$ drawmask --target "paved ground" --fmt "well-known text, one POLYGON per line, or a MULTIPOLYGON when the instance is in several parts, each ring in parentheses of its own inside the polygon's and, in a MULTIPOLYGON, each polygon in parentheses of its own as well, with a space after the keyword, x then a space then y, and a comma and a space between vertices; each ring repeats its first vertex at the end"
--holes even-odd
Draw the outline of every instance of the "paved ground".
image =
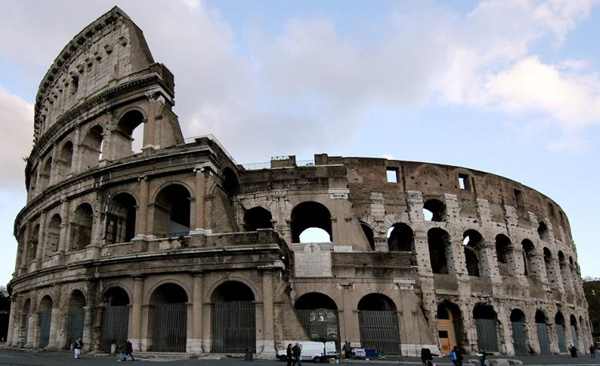
MULTIPOLYGON (((70 352, 47 352, 21 351, 4 347, 0 352, 0 365, 15 366, 47 366, 61 366, 82 365, 89 366, 113 364, 117 362, 115 357, 109 356, 93 356, 85 355, 80 359, 76 360, 70 352)), ((156 363, 164 363, 168 366, 286 366, 287 364, 273 360, 255 360, 249 363, 240 358, 207 359, 175 360, 162 359, 147 360, 137 358, 135 365, 152 365, 157 366, 156 363)), ((587 356, 581 356, 577 359, 566 356, 535 356, 533 357, 510 357, 514 359, 518 359, 523 361, 525 365, 600 365, 600 358, 591 358, 587 356)), ((342 365, 355 366, 367 365, 374 366, 379 365, 384 366, 421 365, 420 359, 412 357, 396 357, 383 360, 356 360, 342 361, 342 365)), ((441 366, 452 365, 447 358, 439 358, 434 361, 441 366)), ((314 365, 312 362, 307 365, 314 365)))

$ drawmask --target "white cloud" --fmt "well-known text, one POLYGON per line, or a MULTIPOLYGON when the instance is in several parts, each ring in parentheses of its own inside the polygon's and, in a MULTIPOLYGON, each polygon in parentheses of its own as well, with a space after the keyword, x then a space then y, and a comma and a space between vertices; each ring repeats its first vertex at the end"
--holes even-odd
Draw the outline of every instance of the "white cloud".
POLYGON ((33 115, 33 106, 17 96, 8 92, 0 84, 0 121, 2 121, 3 129, 2 134, 0 134, 0 171, 2 171, 2 184, 0 188, 4 190, 14 190, 21 189, 25 192, 24 179, 24 173, 25 163, 22 158, 28 155, 33 145, 32 143, 33 131, 32 127, 33 115))

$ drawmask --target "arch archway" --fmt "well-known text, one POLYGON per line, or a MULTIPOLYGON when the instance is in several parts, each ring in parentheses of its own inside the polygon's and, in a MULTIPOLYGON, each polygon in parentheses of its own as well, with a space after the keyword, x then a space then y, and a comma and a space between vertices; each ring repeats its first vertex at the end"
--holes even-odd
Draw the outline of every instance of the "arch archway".
POLYGON ((535 316, 535 320, 538 336, 538 340, 540 348, 540 353, 546 355, 551 354, 550 346, 550 342, 548 332, 548 328, 546 322, 546 316, 541 310, 537 310, 535 316))
POLYGON ((479 350, 490 352, 499 352, 499 342, 498 331, 496 322, 498 321, 496 313, 491 305, 478 304, 474 307, 473 316, 476 324, 477 336, 477 345, 479 350))
POLYGON ((449 274, 449 263, 448 258, 450 258, 450 246, 451 248, 450 239, 450 235, 444 230, 438 228, 434 228, 429 230, 427 234, 428 238, 429 255, 432 272, 436 274, 449 274))
POLYGON ((77 207, 74 213, 73 219, 71 222, 71 230, 70 228, 71 235, 70 246, 72 251, 82 250, 91 243, 93 220, 93 208, 87 203, 83 203, 77 207))
POLYGON ((555 325, 557 337, 558 347, 560 352, 566 352, 568 351, 566 342, 565 327, 565 319, 562 313, 560 311, 556 313, 555 318, 555 325))
POLYGON ((301 323, 308 336, 315 341, 335 341, 339 345, 339 317, 337 305, 333 299, 323 293, 312 292, 303 295, 298 298, 294 304, 295 309, 301 323))
POLYGON ((100 125, 96 125, 90 129, 79 148, 80 149, 81 167, 84 169, 88 169, 98 167, 99 163, 103 156, 103 137, 104 133, 103 129, 100 125))
POLYGON ((145 117, 139 110, 130 110, 123 115, 118 122, 116 130, 111 135, 112 142, 114 154, 113 158, 116 159, 140 152, 143 144, 144 125, 145 117))
POLYGON ((578 336, 578 327, 576 318, 573 314, 570 317, 570 326, 572 343, 575 347, 579 349, 578 336))
POLYGON ((449 354, 453 346, 456 345, 460 347, 464 345, 463 339, 456 336, 462 334, 462 317, 459 306, 449 301, 443 301, 438 305, 437 312, 437 327, 438 335, 441 345, 441 350, 443 354, 449 354))
POLYGON ((271 212, 266 209, 262 207, 258 206, 245 211, 244 216, 244 227, 246 231, 255 231, 258 229, 273 229, 272 216, 271 212))
POLYGON ((529 334, 526 322, 526 317, 523 311, 519 309, 513 309, 511 312, 510 317, 515 354, 521 356, 528 354, 529 334))
POLYGON ((236 281, 227 281, 218 286, 213 292, 211 296, 212 310, 212 347, 211 352, 216 353, 242 353, 246 351, 246 348, 252 348, 252 353, 256 352, 256 322, 255 297, 252 289, 242 282, 236 281))
POLYGON ((60 153, 59 157, 57 161, 57 179, 63 179, 67 177, 72 171, 72 167, 73 153, 74 149, 72 141, 67 141, 63 146, 60 153))
POLYGON ((40 332, 39 337, 39 347, 42 348, 48 346, 50 339, 52 312, 53 302, 49 295, 45 295, 42 299, 40 303, 38 315, 38 319, 40 332))
POLYGON ((412 229, 407 225, 403 223, 397 223, 388 229, 388 251, 412 251, 414 248, 414 234, 412 229))
POLYGON ((130 301, 129 296, 123 288, 119 287, 110 287, 104 294, 102 300, 104 304, 104 310, 102 314, 102 322, 100 348, 104 351, 110 352, 111 348, 111 344, 125 341, 128 336, 129 312, 129 307, 130 301))
POLYGON ((150 310, 148 333, 152 335, 152 342, 149 349, 155 352, 185 352, 187 339, 187 307, 188 297, 186 292, 181 286, 171 283, 164 283, 154 290, 149 300, 150 310))
POLYGON ((55 213, 49 221, 46 232, 46 237, 44 247, 44 257, 49 258, 58 251, 59 242, 60 238, 60 233, 61 225, 62 221, 60 215, 56 214, 55 213))
POLYGON ((398 319, 394 302, 387 296, 377 293, 373 293, 365 296, 359 301, 358 305, 359 325, 361 340, 361 346, 364 348, 374 348, 385 354, 400 354, 400 341, 398 325, 398 319))
POLYGON ((302 242, 300 236, 308 229, 319 229, 327 233, 329 237, 328 241, 332 241, 332 234, 331 215, 328 209, 320 203, 310 201, 301 203, 294 207, 291 214, 291 223, 292 243, 298 243, 302 242))
POLYGON ((112 198, 108 207, 106 215, 106 234, 107 243, 113 244, 129 242, 135 237, 136 213, 136 200, 130 193, 119 193, 112 198))
POLYGON ((480 252, 482 248, 484 241, 482 235, 478 231, 474 230, 468 230, 463 233, 463 245, 466 264, 467 270, 469 276, 474 276, 479 277, 483 271, 480 270, 480 252))
POLYGON ((154 220, 153 231, 154 235, 161 237, 170 237, 174 236, 187 235, 190 229, 190 201, 191 197, 187 188, 179 184, 171 184, 161 189, 157 195, 153 206, 154 212, 154 220))
POLYGON ((69 306, 67 318, 67 347, 71 345, 77 338, 83 338, 83 333, 86 301, 83 293, 79 290, 74 290, 71 294, 69 301, 69 306))

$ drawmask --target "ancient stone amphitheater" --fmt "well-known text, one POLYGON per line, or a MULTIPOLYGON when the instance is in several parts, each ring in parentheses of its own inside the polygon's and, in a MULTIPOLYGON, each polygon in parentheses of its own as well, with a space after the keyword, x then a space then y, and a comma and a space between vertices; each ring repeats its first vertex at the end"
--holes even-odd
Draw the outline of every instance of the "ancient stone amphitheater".
POLYGON ((583 351, 592 339, 575 248, 566 214, 554 200, 505 177, 460 167, 382 159, 314 155, 314 161, 301 162, 290 156, 272 158, 269 164, 248 166, 238 165, 216 139, 211 135, 185 140, 172 108, 174 104, 174 77, 164 65, 155 62, 141 31, 123 11, 115 7, 77 34, 59 54, 40 84, 35 107, 34 144, 26 165, 27 203, 16 219, 14 231, 19 243, 14 276, 9 286, 13 296, 8 345, 29 348, 64 349, 81 335, 88 351, 110 351, 111 345, 130 338, 137 352, 170 352, 234 354, 248 350, 267 358, 290 340, 329 340, 377 350, 385 354, 416 355, 423 346, 445 354, 455 344, 470 352, 481 350, 509 355, 526 353, 529 346, 541 353, 565 352, 571 342, 583 351))

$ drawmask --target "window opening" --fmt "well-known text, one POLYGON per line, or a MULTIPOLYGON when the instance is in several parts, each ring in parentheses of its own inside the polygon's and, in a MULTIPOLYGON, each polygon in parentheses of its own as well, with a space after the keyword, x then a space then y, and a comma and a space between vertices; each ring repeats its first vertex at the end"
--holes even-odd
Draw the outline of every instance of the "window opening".
POLYGON ((459 183, 459 188, 462 190, 470 190, 469 180, 469 176, 465 174, 459 174, 459 179, 458 177, 459 183))
POLYGON ((396 168, 392 168, 388 167, 386 170, 387 182, 390 183, 398 183, 398 169, 396 168))
POLYGON ((523 208, 524 206, 523 195, 521 191, 516 189, 514 189, 514 195, 517 208, 523 208))

